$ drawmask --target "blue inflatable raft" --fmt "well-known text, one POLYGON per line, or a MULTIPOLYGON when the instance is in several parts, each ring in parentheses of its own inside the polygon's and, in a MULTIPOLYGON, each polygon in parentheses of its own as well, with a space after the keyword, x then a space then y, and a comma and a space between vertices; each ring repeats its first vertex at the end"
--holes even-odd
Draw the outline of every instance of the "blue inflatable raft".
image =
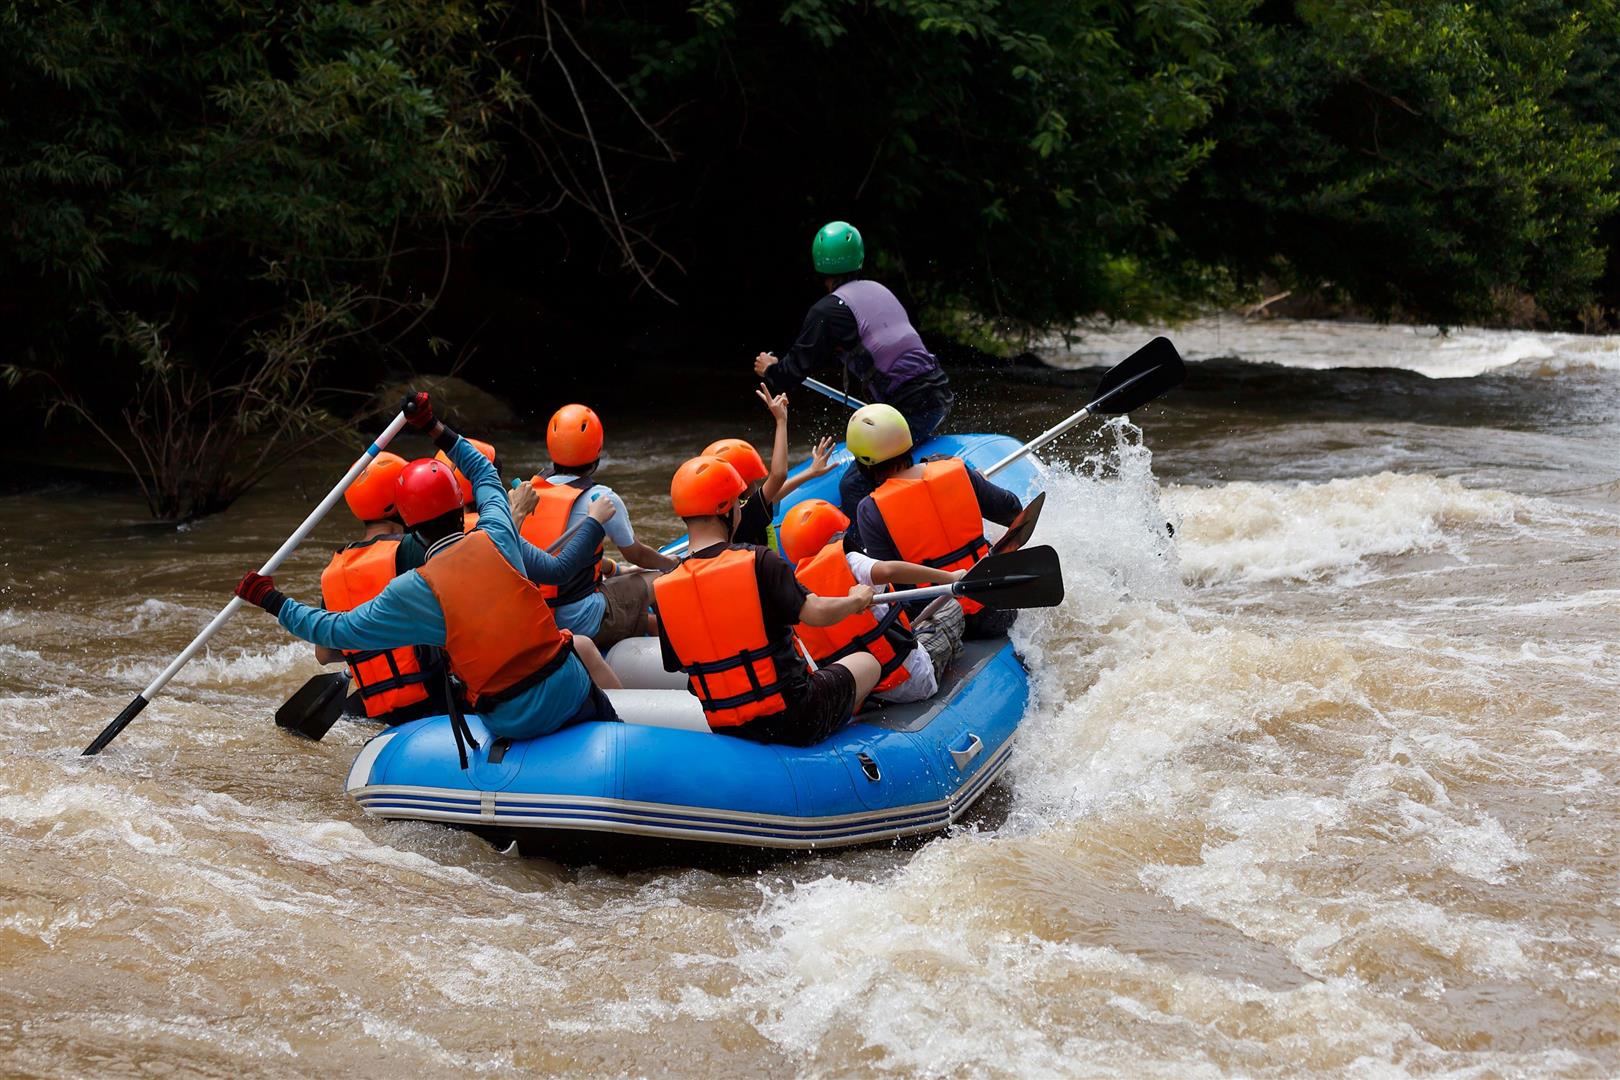
MULTIPOLYGON (((985 793, 1004 767, 1028 700, 1027 674, 1007 639, 969 643, 936 697, 926 702, 870 709, 830 739, 810 748, 759 744, 706 731, 694 699, 658 666, 655 640, 623 641, 608 657, 630 689, 609 693, 624 723, 585 723, 532 740, 490 739, 476 716, 466 718, 480 745, 462 771, 448 717, 430 717, 387 730, 366 743, 350 769, 346 789, 367 812, 389 819, 433 821, 470 828, 492 837, 517 839, 529 850, 606 840, 605 834, 746 848, 817 849, 869 843, 937 831, 956 821, 985 793)), ((983 469, 1020 445, 1004 435, 955 435, 928 439, 919 454, 956 454, 983 469)), ((1035 493, 1036 465, 1027 457, 998 474, 997 481, 1027 498, 1035 493)), ((839 470, 802 486, 788 502, 819 496, 835 501, 839 470)))

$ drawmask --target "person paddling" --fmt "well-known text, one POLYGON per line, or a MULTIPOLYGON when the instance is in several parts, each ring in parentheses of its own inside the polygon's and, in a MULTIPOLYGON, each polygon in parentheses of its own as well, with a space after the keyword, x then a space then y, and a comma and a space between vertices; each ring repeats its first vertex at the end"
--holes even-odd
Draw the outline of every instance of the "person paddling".
POLYGON ((794 625, 830 626, 870 608, 873 590, 856 584, 843 597, 815 597, 797 582, 789 565, 768 548, 731 542, 746 484, 732 466, 717 456, 699 456, 684 463, 672 478, 672 507, 688 526, 691 554, 674 570, 660 577, 654 585, 664 669, 687 674, 689 691, 699 699, 711 730, 760 742, 811 746, 846 725, 880 678, 880 664, 870 653, 857 652, 811 672, 795 646, 794 625))
MULTIPOLYGON (((812 243, 812 262, 828 293, 810 308, 796 342, 780 360, 769 352, 758 353, 753 368, 772 393, 782 393, 802 384, 806 377, 837 360, 844 367, 846 388, 852 378, 866 401, 890 404, 904 416, 915 438, 920 441, 934 433, 948 416, 954 400, 947 375, 914 328, 904 307, 887 287, 862 275, 866 253, 860 232, 847 222, 835 221, 820 228, 812 243)), ((853 519, 860 499, 870 491, 863 475, 852 467, 840 479, 840 507, 853 519)))
MULTIPOLYGON (((374 598, 396 577, 420 566, 425 560, 425 547, 415 534, 407 532, 396 505, 397 479, 407 464, 403 458, 386 451, 379 454, 344 492, 345 502, 362 525, 363 537, 336 551, 321 577, 322 604, 328 611, 348 611, 374 598)), ((320 664, 348 663, 350 683, 356 688, 349 707, 366 717, 391 725, 445 712, 444 683, 436 650, 414 645, 382 650, 338 650, 316 645, 316 659, 320 664)))
MULTIPOLYGON (((890 405, 872 404, 859 409, 849 418, 845 444, 874 490, 858 504, 857 518, 866 553, 877 560, 900 560, 945 570, 969 569, 991 550, 983 530, 983 519, 1010 527, 1022 508, 1019 498, 954 457, 933 458, 917 464, 912 458, 913 439, 904 417, 890 405)), ((968 638, 994 637, 1009 631, 1017 611, 988 608, 962 597, 968 638)))
MULTIPOLYGON (((677 560, 638 540, 619 494, 594 479, 604 445, 605 431, 595 411, 581 404, 570 404, 556 411, 547 425, 547 448, 553 467, 550 475, 537 475, 515 490, 513 503, 520 507, 527 505, 526 487, 533 491, 533 511, 517 514, 523 537, 538 548, 549 548, 585 521, 590 506, 599 499, 609 502, 615 511, 606 521, 605 532, 622 558, 645 570, 662 571, 677 566, 677 560)), ((647 614, 651 600, 651 577, 633 572, 606 576, 600 540, 595 561, 569 580, 546 590, 559 626, 592 639, 602 651, 624 638, 652 633, 647 614)))
MULTIPOLYGON (((936 694, 950 664, 961 652, 965 615, 958 601, 947 598, 914 626, 900 604, 888 604, 880 615, 864 611, 828 628, 798 626, 797 634, 815 662, 824 665, 857 650, 869 651, 881 664, 881 677, 872 696, 895 704, 924 700, 936 694)), ((818 596, 843 596, 855 584, 884 588, 894 584, 932 585, 952 583, 966 575, 966 569, 942 570, 903 561, 878 561, 863 553, 845 548, 844 537, 851 520, 835 506, 823 499, 808 499, 789 509, 780 530, 783 554, 794 567, 798 581, 818 596)))
POLYGON ((614 513, 611 501, 592 503, 586 522, 555 558, 522 541, 512 520, 505 491, 495 467, 472 444, 435 419, 427 393, 407 397, 404 410, 412 427, 427 433, 472 482, 480 515, 477 527, 464 533, 461 493, 450 468, 435 459, 413 460, 399 475, 396 501, 403 520, 427 545, 424 566, 393 579, 376 598, 347 612, 328 612, 299 603, 277 590, 273 578, 249 571, 237 585, 235 594, 271 613, 290 634, 329 648, 352 650, 389 649, 412 644, 441 645, 473 708, 496 737, 527 738, 545 734, 577 721, 612 718, 611 708, 593 686, 616 689, 620 684, 590 641, 559 630, 536 582, 561 583, 588 563, 603 535, 602 523, 614 513))

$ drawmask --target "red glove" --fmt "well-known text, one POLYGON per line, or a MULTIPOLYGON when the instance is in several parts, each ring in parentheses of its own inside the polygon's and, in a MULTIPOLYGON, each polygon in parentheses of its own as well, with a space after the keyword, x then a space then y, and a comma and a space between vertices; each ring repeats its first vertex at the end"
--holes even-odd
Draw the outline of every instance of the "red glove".
POLYGON ((235 594, 250 603, 257 605, 273 615, 279 615, 279 610, 286 599, 285 595, 276 590, 273 578, 250 571, 243 576, 234 590, 235 594))
POLYGON ((405 414, 408 424, 417 430, 424 431, 432 427, 435 419, 429 395, 426 391, 407 394, 401 406, 401 411, 405 414))

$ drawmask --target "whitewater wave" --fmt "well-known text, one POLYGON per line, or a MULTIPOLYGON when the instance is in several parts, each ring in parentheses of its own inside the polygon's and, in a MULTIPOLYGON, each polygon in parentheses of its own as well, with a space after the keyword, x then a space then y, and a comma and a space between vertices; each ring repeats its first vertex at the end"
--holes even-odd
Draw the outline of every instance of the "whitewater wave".
POLYGON ((1462 526, 1506 526, 1514 523, 1532 500, 1498 491, 1468 489, 1451 478, 1385 472, 1370 476, 1291 484, 1236 482, 1210 488, 1170 488, 1166 501, 1180 513, 1184 528, 1177 534, 1181 565, 1189 580, 1206 585, 1232 581, 1311 580, 1362 568, 1368 558, 1454 547, 1451 532, 1462 526))
POLYGON ((1252 362, 1315 370, 1338 368, 1397 368, 1438 379, 1467 378, 1506 368, 1528 375, 1554 375, 1577 367, 1620 372, 1620 336, 1457 328, 1444 332, 1433 326, 1377 325, 1319 320, 1255 321, 1229 317, 1211 317, 1171 326, 1122 325, 1086 331, 1081 348, 1070 351, 1056 338, 1038 347, 1042 357, 1059 366, 1090 366, 1121 356, 1158 334, 1170 336, 1186 360, 1199 360, 1234 357, 1252 362))
MULTIPOLYGON (((294 640, 266 649, 244 649, 233 654, 218 654, 208 651, 190 661, 175 677, 175 683, 183 685, 216 686, 252 683, 305 670, 314 675, 320 670, 314 661, 312 647, 306 643, 294 640)), ((151 679, 167 666, 168 659, 160 662, 146 661, 115 666, 110 674, 116 679, 143 682, 151 679)))

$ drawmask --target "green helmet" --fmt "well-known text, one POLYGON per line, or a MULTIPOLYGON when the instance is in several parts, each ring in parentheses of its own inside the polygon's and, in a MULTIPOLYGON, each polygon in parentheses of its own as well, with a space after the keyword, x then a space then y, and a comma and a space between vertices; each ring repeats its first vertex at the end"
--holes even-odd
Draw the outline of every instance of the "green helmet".
POLYGON ((849 273, 860 269, 864 262, 864 246, 860 232, 847 222, 833 221, 822 227, 815 236, 812 247, 813 262, 817 272, 828 275, 849 273))

